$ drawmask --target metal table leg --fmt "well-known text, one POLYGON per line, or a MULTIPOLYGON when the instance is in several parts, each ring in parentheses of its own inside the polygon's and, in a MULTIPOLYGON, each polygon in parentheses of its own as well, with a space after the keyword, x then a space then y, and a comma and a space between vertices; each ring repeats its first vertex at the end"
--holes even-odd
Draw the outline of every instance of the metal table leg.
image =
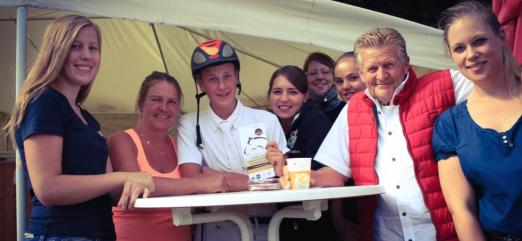
POLYGON ((300 218, 310 220, 318 220, 321 216, 321 212, 327 210, 327 200, 313 200, 311 201, 303 201, 303 205, 297 205, 286 207, 276 212, 276 214, 271 218, 268 229, 268 241, 279 241, 279 230, 280 224, 283 218, 300 218))
POLYGON ((222 221, 226 221, 226 220, 234 222, 239 227, 242 241, 253 241, 252 227, 248 218, 245 213, 237 210, 232 210, 222 209, 218 211, 214 211, 207 213, 203 213, 191 214, 191 208, 172 208, 172 216, 174 225, 178 226, 183 225, 199 224, 222 221))

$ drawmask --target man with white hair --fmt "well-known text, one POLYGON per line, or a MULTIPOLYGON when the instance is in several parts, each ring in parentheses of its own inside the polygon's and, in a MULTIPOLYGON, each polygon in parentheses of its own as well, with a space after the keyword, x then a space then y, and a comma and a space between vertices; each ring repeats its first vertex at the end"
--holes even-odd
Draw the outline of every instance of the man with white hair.
POLYGON ((316 186, 342 186, 349 177, 353 178, 356 185, 368 185, 379 184, 384 186, 385 193, 381 195, 361 198, 358 204, 360 233, 361 240, 411 241, 422 240, 458 240, 455 231, 452 219, 443 197, 438 178, 437 166, 431 146, 432 131, 436 118, 446 109, 465 100, 471 91, 471 83, 458 72, 450 70, 435 71, 418 79, 410 66, 405 41, 399 32, 390 28, 376 28, 360 36, 355 42, 354 49, 362 80, 368 86, 366 90, 353 96, 341 112, 319 150, 314 159, 327 166, 311 174, 316 186))

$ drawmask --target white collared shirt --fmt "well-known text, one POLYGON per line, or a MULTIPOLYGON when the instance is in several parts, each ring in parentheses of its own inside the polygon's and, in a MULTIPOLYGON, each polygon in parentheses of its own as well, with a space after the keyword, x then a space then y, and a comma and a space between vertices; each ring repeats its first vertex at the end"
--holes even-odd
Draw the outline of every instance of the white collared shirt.
MULTIPOLYGON (((430 214, 424 202, 421 190, 415 177, 412 158, 409 154, 399 115, 399 106, 391 104, 383 107, 366 89, 365 94, 373 100, 377 108, 379 122, 378 131, 378 151, 375 162, 375 167, 379 180, 379 184, 384 186, 385 193, 379 196, 375 218, 374 235, 376 241, 399 241, 436 240, 435 228, 431 220, 430 214)), ((350 160, 348 149, 349 142, 347 114, 349 105, 347 103, 340 113, 318 151, 314 159, 334 169, 346 177, 351 177, 350 160)), ((450 70, 457 104, 468 98, 473 84, 457 71, 450 70)), ((395 91, 393 98, 402 90, 406 81, 403 81, 395 91)))
POLYGON ((230 160, 226 152, 225 148, 231 148, 237 151, 237 153, 242 153, 239 138, 238 128, 259 123, 263 123, 266 129, 267 140, 275 140, 279 148, 285 154, 288 150, 286 140, 283 130, 276 116, 268 111, 253 109, 245 106, 238 100, 234 112, 225 120, 222 119, 215 114, 210 107, 200 113, 200 127, 203 149, 196 147, 196 113, 190 113, 185 115, 180 118, 179 125, 177 129, 177 142, 178 158, 179 164, 192 163, 207 166, 217 171, 223 171, 247 174, 243 164, 244 160, 235 160, 230 160), (230 121, 232 124, 231 134, 233 135, 234 142, 230 144, 217 127, 222 121, 230 121), (241 165, 236 163, 240 161, 241 165))

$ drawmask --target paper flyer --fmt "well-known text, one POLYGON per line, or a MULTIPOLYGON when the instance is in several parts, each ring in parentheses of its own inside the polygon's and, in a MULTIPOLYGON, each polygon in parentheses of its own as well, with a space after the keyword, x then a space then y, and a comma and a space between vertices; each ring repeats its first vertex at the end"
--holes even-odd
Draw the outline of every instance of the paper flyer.
POLYGON ((266 131, 265 127, 263 123, 259 123, 253 125, 245 126, 238 128, 243 157, 246 163, 247 171, 250 180, 260 180, 276 176, 273 168, 269 161, 266 158, 266 146, 268 141, 266 135, 266 131))

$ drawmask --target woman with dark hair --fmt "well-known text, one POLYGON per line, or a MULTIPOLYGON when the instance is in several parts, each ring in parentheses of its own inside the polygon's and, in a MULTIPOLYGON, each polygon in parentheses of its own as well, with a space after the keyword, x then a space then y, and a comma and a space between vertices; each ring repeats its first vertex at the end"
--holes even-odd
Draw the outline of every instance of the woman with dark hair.
POLYGON ((336 89, 334 85, 334 69, 335 65, 333 59, 329 56, 320 52, 314 52, 309 55, 305 61, 303 68, 307 78, 310 98, 331 121, 333 123, 343 107, 345 103, 340 101, 338 98, 336 89))
POLYGON ((343 53, 335 62, 334 75, 334 83, 337 91, 342 100, 347 103, 352 96, 358 92, 363 91, 366 87, 360 76, 359 69, 357 65, 355 55, 353 51, 343 53))
MULTIPOLYGON (((299 67, 293 66, 283 66, 274 72, 269 82, 268 97, 271 108, 278 118, 284 130, 287 140, 287 144, 290 151, 285 154, 286 158, 291 158, 308 157, 313 158, 328 131, 331 124, 330 121, 323 112, 318 109, 316 105, 309 100, 308 85, 305 74, 299 67)), ((281 240, 335 240, 335 231, 329 221, 329 215, 324 215, 320 220, 312 222, 300 219, 284 219, 280 227, 281 240)), ((268 146, 268 153, 277 153, 280 155, 274 155, 270 154, 266 156, 272 163, 276 163, 276 171, 280 175, 285 162, 285 158, 279 150, 276 150, 277 146, 273 143, 268 146)), ((312 170, 319 169, 322 165, 312 160, 312 170)))
MULTIPOLYGON (((142 171, 152 174, 157 189, 150 194, 153 196, 164 196, 200 193, 227 192, 224 176, 220 175, 205 176, 200 178, 181 178, 178 166, 176 146, 176 138, 169 136, 169 129, 174 128, 181 111, 182 92, 179 84, 175 78, 165 73, 155 71, 145 78, 139 91, 136 105, 139 112, 137 127, 113 134, 108 141, 111 160, 116 171, 142 171)), ((159 240, 191 241, 191 226, 173 226, 171 209, 124 210, 120 208, 113 208, 113 217, 118 241, 159 240)))
POLYGON ((443 194, 453 218, 459 239, 464 241, 469 240, 477 241, 484 240, 522 240, 522 91, 521 68, 516 62, 504 40, 505 36, 493 12, 479 2, 470 1, 460 3, 444 11, 439 24, 444 31, 444 38, 451 57, 461 73, 473 82, 473 90, 468 100, 444 112, 437 121, 433 137, 433 146, 438 162, 439 176, 443 194))
MULTIPOLYGON (((331 124, 329 119, 309 100, 308 85, 304 73, 299 67, 287 65, 276 70, 273 74, 269 82, 268 97, 271 109, 277 116, 282 126, 285 133, 290 151, 286 154, 288 158, 309 157, 313 157, 317 151, 327 133, 331 124)), ((319 163, 313 162, 311 167, 315 170, 321 167, 319 163)))

